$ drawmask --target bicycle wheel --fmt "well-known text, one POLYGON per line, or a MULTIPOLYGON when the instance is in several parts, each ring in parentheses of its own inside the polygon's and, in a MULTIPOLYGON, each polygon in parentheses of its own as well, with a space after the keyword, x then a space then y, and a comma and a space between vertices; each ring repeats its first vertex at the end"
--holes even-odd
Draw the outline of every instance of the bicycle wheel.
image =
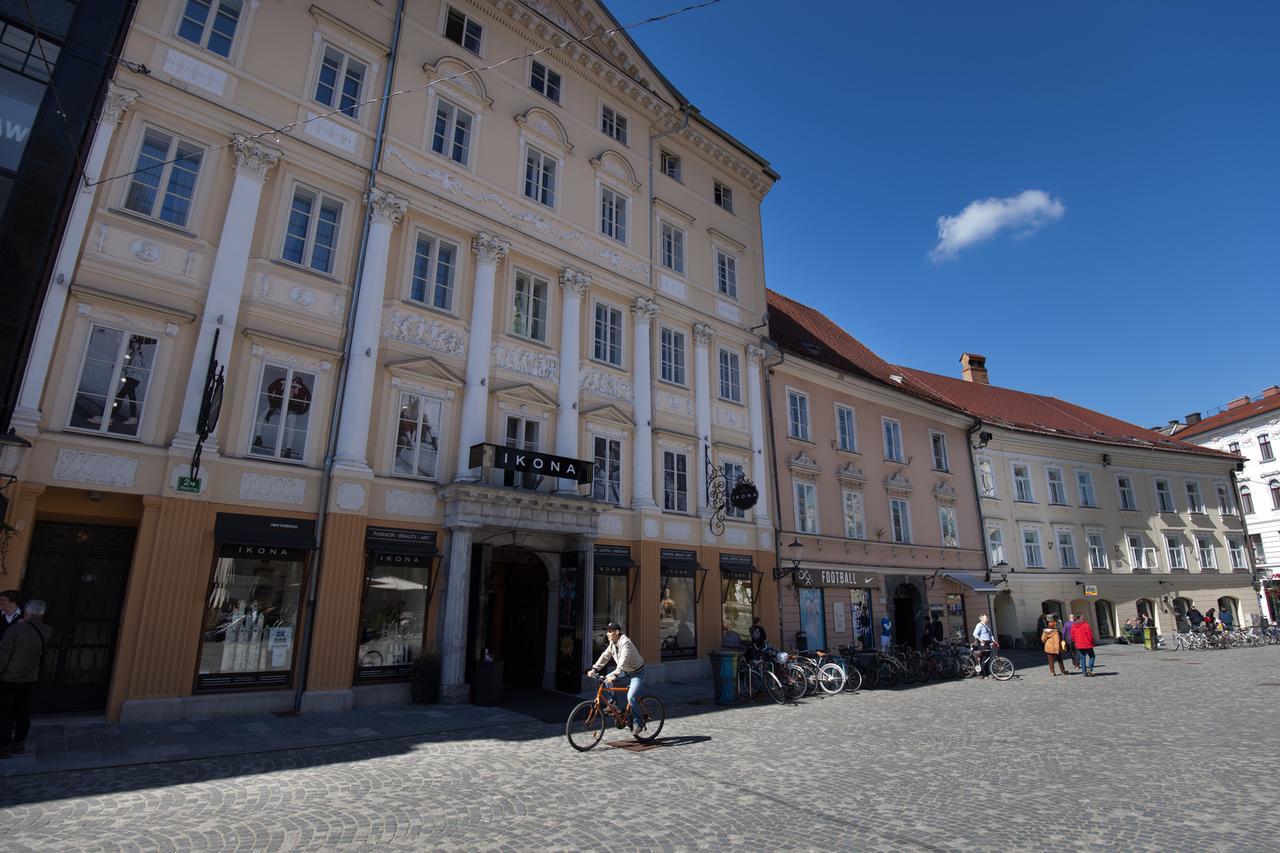
POLYGON ((899 673, 898 669, 894 664, 887 660, 880 660, 876 667, 878 685, 888 688, 894 687, 898 684, 899 678, 899 673))
POLYGON ((643 727, 638 731, 633 730, 633 735, 636 740, 647 743, 656 739, 661 731, 665 722, 665 710, 660 700, 653 696, 638 697, 636 703, 637 707, 633 706, 633 714, 638 711, 643 727))
POLYGON ((825 693, 829 695, 837 694, 843 690, 847 679, 846 675, 840 666, 834 663, 826 663, 819 667, 817 683, 820 689, 825 693))
POLYGON ((748 701, 757 698, 760 690, 762 686, 757 674, 751 667, 745 666, 739 669, 738 676, 738 689, 740 698, 748 701))
POLYGON ((1006 681, 1012 678, 1014 674, 1014 667, 1011 661, 1005 658, 997 656, 993 656, 990 661, 989 669, 989 673, 991 677, 998 681, 1006 681))
POLYGON ((566 725, 566 735, 572 747, 577 751, 584 752, 596 746, 602 738, 604 730, 604 715, 594 701, 585 701, 578 704, 569 715, 566 725))
POLYGON ((765 689, 772 700, 777 704, 785 704, 787 700, 787 693, 783 685, 775 673, 765 670, 761 674, 765 689))
POLYGON ((857 691, 862 688, 863 684, 862 670, 851 664, 845 668, 846 678, 843 691, 852 693, 857 691))
POLYGON ((780 679, 786 689, 787 697, 794 701, 804 697, 808 690, 807 679, 804 672, 798 665, 792 663, 787 665, 784 677, 780 679))
POLYGON ((880 686, 879 679, 879 671, 876 665, 873 663, 864 667, 858 667, 859 672, 862 677, 862 685, 865 689, 872 690, 876 689, 880 686))

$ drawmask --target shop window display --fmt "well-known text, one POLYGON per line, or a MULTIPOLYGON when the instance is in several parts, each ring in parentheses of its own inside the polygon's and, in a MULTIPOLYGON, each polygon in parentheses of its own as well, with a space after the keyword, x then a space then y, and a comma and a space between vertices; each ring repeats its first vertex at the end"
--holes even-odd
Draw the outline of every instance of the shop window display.
POLYGON ((754 592, 751 577, 736 577, 722 574, 721 586, 722 600, 722 629, 724 633, 733 632, 745 640, 749 635, 752 619, 754 592))
POLYGON ((407 674, 410 665, 422 652, 428 605, 431 557, 395 554, 372 554, 366 572, 364 599, 362 603, 358 652, 359 678, 375 678, 407 674))
POLYGON ((663 572, 659 619, 662 658, 692 657, 696 655, 696 609, 695 578, 692 572, 686 575, 664 567, 663 572))

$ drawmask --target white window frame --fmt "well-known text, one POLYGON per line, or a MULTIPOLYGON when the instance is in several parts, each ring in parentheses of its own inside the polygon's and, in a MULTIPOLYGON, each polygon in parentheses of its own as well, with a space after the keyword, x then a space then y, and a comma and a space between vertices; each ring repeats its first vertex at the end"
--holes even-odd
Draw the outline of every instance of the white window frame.
POLYGON ((687 515, 690 511, 689 492, 689 453, 678 450, 664 449, 663 454, 662 482, 663 486, 663 511, 687 515), (672 488, 667 490, 667 470, 672 470, 672 488), (684 464, 683 475, 680 471, 678 460, 683 460, 684 464), (684 488, 679 488, 682 475, 684 488), (680 507, 683 501, 684 507, 680 507))
POLYGON ((990 563, 993 568, 1003 563, 1007 566, 1007 553, 1003 536, 1003 527, 998 523, 989 523, 986 527, 986 540, 990 563))
POLYGON ((623 501, 622 473, 625 466, 621 439, 602 435, 591 435, 593 466, 592 499, 620 507, 623 501), (615 478, 609 476, 608 463, 610 454, 616 447, 618 466, 615 478), (603 467, 605 474, 605 479, 597 476, 603 467), (604 447, 604 457, 600 452, 600 445, 603 441, 604 447), (610 491, 615 491, 616 499, 610 499, 610 491), (601 465, 601 458, 605 459, 605 465, 601 465), (602 490, 603 497, 599 496, 602 490))
POLYGON ((851 453, 858 453, 856 418, 856 410, 848 405, 837 403, 835 407, 836 417, 836 441, 838 450, 851 453))
POLYGON ((866 540, 866 530, 864 496, 860 490, 842 489, 841 504, 844 523, 845 537, 849 539, 860 540, 866 540))
POLYGON ((1158 569, 1158 553, 1157 549, 1147 544, 1146 537, 1142 532, 1125 532, 1125 538, 1132 564, 1131 569, 1140 569, 1151 571, 1158 569), (1146 563, 1149 556, 1151 563, 1146 563))
POLYGON ((1013 498, 1015 502, 1035 503, 1034 487, 1029 464, 1020 462, 1011 462, 1011 474, 1014 487, 1013 492, 1013 498), (1019 468, 1023 471, 1023 475, 1019 476, 1019 468))
POLYGON ((1069 505, 1065 483, 1065 475, 1062 467, 1052 466, 1046 466, 1045 471, 1047 490, 1047 494, 1049 505, 1056 506, 1065 506, 1069 505))
MULTIPOLYGON (((438 482, 440 478, 441 468, 441 458, 446 445, 442 427, 445 422, 445 402, 441 397, 418 390, 412 390, 393 386, 395 411, 392 421, 395 425, 395 436, 392 442, 392 461, 389 471, 390 477, 438 482), (425 406, 438 407, 437 416, 434 425, 436 431, 435 440, 436 444, 434 469, 431 474, 398 472, 396 463, 399 455, 402 420, 399 415, 404 409, 407 397, 417 398, 419 405, 419 413, 414 425, 415 433, 421 424, 425 406)), ((418 471, 419 455, 415 445, 412 467, 414 472, 418 471)))
POLYGON ((1107 570, 1109 566, 1109 560, 1104 533, 1096 530, 1086 530, 1086 544, 1089 556, 1089 569, 1096 571, 1107 570))
POLYGON ((522 198, 553 210, 558 209, 561 162, 557 156, 531 143, 525 143, 521 163, 520 191, 522 198), (529 179, 530 157, 535 157, 539 160, 535 170, 536 180, 531 184, 529 179), (551 167, 550 172, 550 190, 547 189, 548 163, 551 167), (528 194, 531 187, 534 191, 534 195, 528 194), (550 201, 543 199, 549 195, 550 201))
POLYGON ((994 464, 990 458, 979 458, 977 462, 978 485, 981 497, 998 498, 998 484, 994 474, 994 464))
POLYGON ((1207 514, 1207 508, 1204 502, 1202 489, 1199 482, 1195 480, 1186 480, 1184 483, 1184 489, 1187 499, 1189 513, 1202 515, 1207 514))
POLYGON ((311 84, 310 103, 318 104, 336 113, 329 118, 343 117, 357 123, 363 123, 363 106, 369 86, 375 75, 373 66, 368 60, 349 51, 328 40, 321 40, 311 84), (329 50, 341 58, 337 70, 330 101, 320 99, 320 75, 329 56, 329 50), (343 106, 346 79, 353 63, 362 68, 359 84, 359 90, 349 106, 343 106))
POLYGON ((306 184, 295 182, 292 187, 284 213, 284 227, 280 244, 279 259, 290 266, 333 277, 339 267, 346 209, 346 204, 338 197, 306 184), (312 205, 303 242, 302 260, 296 261, 285 257, 286 246, 291 237, 289 230, 289 221, 293 212, 293 205, 300 193, 312 195, 312 205), (333 245, 331 249, 331 263, 327 269, 314 266, 319 213, 327 203, 336 204, 338 208, 333 245))
POLYGON ((509 332, 512 336, 526 340, 547 344, 550 328, 550 312, 551 286, 549 280, 523 269, 516 268, 512 281, 511 291, 509 332), (521 287, 522 278, 528 282, 528 292, 524 293, 521 287), (527 304, 526 309, 523 313, 520 308, 522 294, 527 304), (518 327, 519 321, 524 316, 525 330, 521 331, 518 327), (540 324, 542 336, 535 334, 540 324), (537 312, 540 304, 541 315, 537 312), (543 295, 537 295, 540 289, 543 295))
MULTIPOLYGON (((746 470, 743 461, 739 459, 727 459, 722 457, 720 461, 720 469, 725 478, 728 489, 732 490, 739 480, 745 478, 746 470)), ((725 509, 726 517, 741 519, 746 519, 747 511, 736 507, 730 502, 725 509)))
POLYGON ((482 56, 484 51, 484 45, 485 25, 461 10, 445 4, 442 9, 441 36, 452 43, 458 45, 477 56, 482 56), (462 20, 462 35, 461 40, 454 40, 447 35, 450 12, 456 13, 462 20), (475 48, 467 46, 469 25, 474 25, 479 31, 475 48))
POLYGON ((469 109, 465 109, 446 97, 437 95, 433 101, 428 119, 429 124, 427 146, 428 150, 454 164, 472 170, 472 150, 479 121, 477 115, 469 109), (466 143, 462 151, 462 160, 455 157, 457 127, 459 114, 467 117, 466 143), (448 112, 442 146, 443 150, 436 151, 437 125, 441 110, 448 112))
POLYGON ((811 436, 809 408, 809 399, 807 394, 791 389, 787 389, 788 415, 788 437, 804 441, 812 441, 811 436))
POLYGON ((67 414, 65 430, 134 441, 142 441, 143 425, 148 409, 148 404, 153 395, 164 392, 156 378, 166 354, 162 353, 162 338, 157 332, 132 329, 124 325, 94 321, 89 323, 84 339, 84 347, 79 356, 79 364, 67 414), (99 424, 84 427, 71 425, 76 403, 79 396, 93 335, 95 329, 119 333, 121 337, 113 361, 99 424), (137 413, 133 418, 137 427, 132 434, 125 432, 112 432, 109 428, 113 419, 111 414, 119 392, 112 391, 124 381, 129 344, 132 337, 146 338, 154 342, 153 364, 148 368, 147 380, 141 401, 131 399, 130 401, 137 413))
POLYGON ((1228 537, 1228 547, 1230 564, 1233 571, 1248 570, 1248 564, 1243 540, 1237 537, 1228 537))
POLYGON ((456 278, 460 255, 460 250, 457 244, 418 228, 415 234, 409 268, 409 287, 406 297, 407 301, 435 310, 453 314, 454 297, 457 291, 456 278), (428 247, 426 264, 427 270, 423 278, 423 299, 414 298, 414 289, 418 279, 416 272, 421 248, 425 242, 428 247), (440 262, 440 249, 445 246, 452 252, 453 262, 447 266, 447 282, 442 285, 439 280, 440 262), (443 286, 445 294, 445 305, 436 305, 436 298, 443 286))
POLYGON ((1202 570, 1217 570, 1216 551, 1216 542, 1212 536, 1207 534, 1195 534, 1197 560, 1202 570))
MULTIPOLYGON (((203 159, 204 145, 180 134, 153 124, 144 124, 134 149, 133 163, 136 170, 125 183, 120 200, 121 209, 167 226, 184 230, 189 230, 192 212, 196 209, 201 188, 201 174, 204 164, 203 159), (180 222, 164 218, 165 200, 170 194, 170 186, 179 150, 184 145, 194 149, 195 163, 195 178, 192 184, 190 197, 186 199, 186 214, 180 222), (169 138, 162 164, 142 169, 139 161, 149 132, 169 138), (146 211, 128 205, 133 189, 141 175, 159 170, 159 177, 154 188, 149 188, 154 195, 146 211)), ((192 155, 182 156, 182 160, 190 160, 192 155)))
POLYGON ((556 104, 561 104, 564 91, 564 77, 562 73, 539 59, 530 57, 527 79, 529 88, 556 104), (535 77, 541 68, 543 81, 540 89, 535 77))
POLYGON ((600 184, 599 202, 601 234, 622 244, 627 245, 630 211, 630 197, 611 186, 600 184))
POLYGON ((948 504, 938 504, 938 513, 942 548, 960 548, 960 542, 957 511, 955 506, 948 504), (948 541, 948 527, 951 528, 951 541, 948 541))
POLYGON ((1184 542, 1180 536, 1167 534, 1165 535, 1166 551, 1170 571, 1185 571, 1187 567, 1184 542))
POLYGON ((320 370, 310 367, 302 368, 270 358, 263 358, 257 369, 257 380, 252 387, 252 402, 248 410, 249 424, 246 439, 247 445, 244 455, 245 459, 264 459, 296 465, 306 465, 306 455, 312 447, 312 431, 315 426, 316 408, 319 396, 320 370), (313 378, 304 446, 300 455, 296 457, 284 457, 280 455, 283 435, 289 408, 289 392, 296 373, 303 373, 313 378), (275 431, 277 438, 276 447, 271 454, 253 452, 255 445, 253 441, 256 435, 258 404, 263 391, 266 370, 270 368, 284 370, 282 403, 279 410, 275 431))
POLYGON ((1070 528, 1054 528, 1054 533, 1058 562, 1061 569, 1081 569, 1074 540, 1074 531, 1070 528))
POLYGON ((793 481, 794 508, 797 532, 811 534, 820 534, 816 484, 806 481, 793 481))
POLYGON ((682 157, 664 149, 660 149, 660 171, 667 177, 678 182, 683 183, 682 178, 682 157))
POLYGON ((1229 484, 1220 482, 1215 484, 1215 487, 1218 498, 1220 515, 1225 516, 1234 516, 1238 515, 1238 508, 1235 501, 1233 491, 1229 484))
POLYGON ((717 179, 713 179, 713 201, 716 205, 730 214, 734 214, 733 189, 717 179))
POLYGON ((604 300, 594 300, 592 310, 592 360, 612 367, 621 368, 625 361, 625 332, 622 309, 619 308, 604 300), (605 337, 601 338, 599 334, 600 330, 599 315, 602 310, 606 312, 605 337), (603 347, 604 357, 600 357, 597 353, 603 347), (612 359, 616 349, 617 361, 612 359))
POLYGON ((950 473, 949 454, 945 434, 935 430, 929 430, 931 458, 934 471, 950 473))
POLYGON ((1167 478, 1154 478, 1153 483, 1157 501, 1157 511, 1163 513, 1176 513, 1176 505, 1172 494, 1171 483, 1167 478))
POLYGON ((742 404, 742 358, 740 353, 724 347, 717 347, 718 379, 718 393, 719 399, 738 404, 742 404))
POLYGON ((681 387, 687 387, 687 336, 684 331, 665 326, 659 326, 659 358, 660 366, 659 377, 660 381, 681 387))
POLYGON ((665 218, 659 218, 659 254, 662 267, 683 276, 686 270, 686 259, 688 241, 686 231, 665 218))
POLYGON ((911 514, 909 501, 903 498, 889 498, 889 515, 892 541, 896 544, 912 544, 911 514))
POLYGON ((1079 499, 1079 505, 1084 508, 1097 508, 1097 494, 1091 471, 1076 469, 1077 490, 1079 499))
POLYGON ((614 141, 624 146, 628 146, 629 116, 608 103, 601 103, 599 128, 602 133, 614 141), (612 132, 610 128, 611 123, 613 127, 612 132))
POLYGON ((716 264, 717 293, 734 300, 738 300, 738 259, 736 255, 717 247, 714 251, 716 264))
POLYGON ((897 463, 905 463, 905 456, 901 424, 897 419, 882 416, 882 443, 885 461, 897 463))
POLYGON ((186 20, 187 0, 179 0, 173 32, 175 37, 184 43, 197 46, 210 54, 226 61, 234 63, 238 45, 254 4, 251 0, 207 0, 209 7, 209 14, 201 28, 200 39, 192 40, 180 34, 182 23, 186 20), (235 4, 239 3, 235 28, 232 34, 227 54, 223 54, 209 47, 210 36, 214 31, 213 23, 224 6, 235 4))
POLYGON ((1039 528, 1035 527, 1024 526, 1020 527, 1024 564, 1029 568, 1046 568, 1044 557, 1044 551, 1039 528))
POLYGON ((1124 474, 1116 474, 1116 481, 1119 509, 1123 511, 1136 511, 1138 508, 1136 493, 1132 476, 1124 474))

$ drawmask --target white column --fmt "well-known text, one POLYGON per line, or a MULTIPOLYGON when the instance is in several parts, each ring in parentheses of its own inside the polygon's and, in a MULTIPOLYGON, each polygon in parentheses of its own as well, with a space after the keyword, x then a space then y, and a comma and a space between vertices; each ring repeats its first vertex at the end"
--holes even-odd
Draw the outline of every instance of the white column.
POLYGON ((450 547, 444 606, 445 610, 441 642, 441 680, 440 701, 445 704, 459 704, 469 701, 469 690, 465 680, 466 664, 470 575, 473 532, 470 527, 450 527, 450 547))
POLYGON ((555 446, 557 455, 579 459, 579 429, 578 406, 580 378, 580 347, 582 328, 582 302, 591 282, 590 276, 570 268, 564 268, 559 279, 563 294, 563 307, 561 324, 557 425, 555 446))
POLYGON ((485 442, 487 434, 488 400, 488 381, 491 356, 496 270, 509 249, 510 243, 487 232, 481 232, 471 241, 476 260, 466 366, 465 385, 463 394, 456 479, 473 481, 479 478, 479 473, 470 473, 469 452, 471 446, 485 442))
POLYGON ((769 519, 766 482, 767 471, 765 447, 764 416, 765 402, 762 389, 762 366, 766 353, 765 348, 748 344, 747 351, 748 370, 747 376, 750 435, 752 458, 752 478, 758 491, 759 497, 753 513, 757 524, 769 524, 769 519))
POLYGON ((379 341, 392 230, 406 211, 409 202, 382 190, 373 189, 365 196, 370 223, 365 260, 358 291, 349 360, 335 456, 335 466, 362 472, 370 471, 366 457, 375 386, 379 341))
POLYGON ((16 430, 35 434, 40 419, 39 406, 56 342, 57 333, 75 269, 83 244, 97 189, 93 184, 98 180, 115 130, 125 112, 139 97, 139 93, 111 82, 85 162, 83 175, 72 203, 38 321, 16 406, 11 421, 16 430))
POLYGON ((698 440, 695 470, 690 476, 697 482, 698 513, 703 516, 710 512, 707 503, 706 473, 707 454, 710 444, 711 422, 711 410, 710 393, 711 389, 710 348, 712 337, 712 328, 706 324, 696 323, 694 327, 695 351, 695 424, 698 440))
POLYGON ((197 440, 196 430, 215 330, 221 329, 215 356, 220 365, 227 365, 232 347, 262 189, 268 172, 281 158, 281 152, 236 134, 232 143, 235 160, 235 177, 216 252, 183 402, 178 433, 173 444, 194 447, 197 440))
POLYGON ((658 311, 657 301, 646 297, 638 297, 631 306, 634 322, 634 348, 633 371, 635 432, 633 451, 632 503, 633 509, 647 509, 656 507, 653 495, 653 454, 652 425, 651 332, 653 319, 658 311))

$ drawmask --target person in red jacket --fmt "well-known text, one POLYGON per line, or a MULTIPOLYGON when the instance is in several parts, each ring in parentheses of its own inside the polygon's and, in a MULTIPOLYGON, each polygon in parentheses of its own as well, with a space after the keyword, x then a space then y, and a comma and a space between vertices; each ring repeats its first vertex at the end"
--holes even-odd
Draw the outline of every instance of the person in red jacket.
POLYGON ((1089 623, 1079 616, 1074 616, 1075 621, 1071 631, 1071 638, 1079 654, 1080 662, 1080 667, 1086 677, 1093 677, 1096 660, 1093 634, 1089 623))

